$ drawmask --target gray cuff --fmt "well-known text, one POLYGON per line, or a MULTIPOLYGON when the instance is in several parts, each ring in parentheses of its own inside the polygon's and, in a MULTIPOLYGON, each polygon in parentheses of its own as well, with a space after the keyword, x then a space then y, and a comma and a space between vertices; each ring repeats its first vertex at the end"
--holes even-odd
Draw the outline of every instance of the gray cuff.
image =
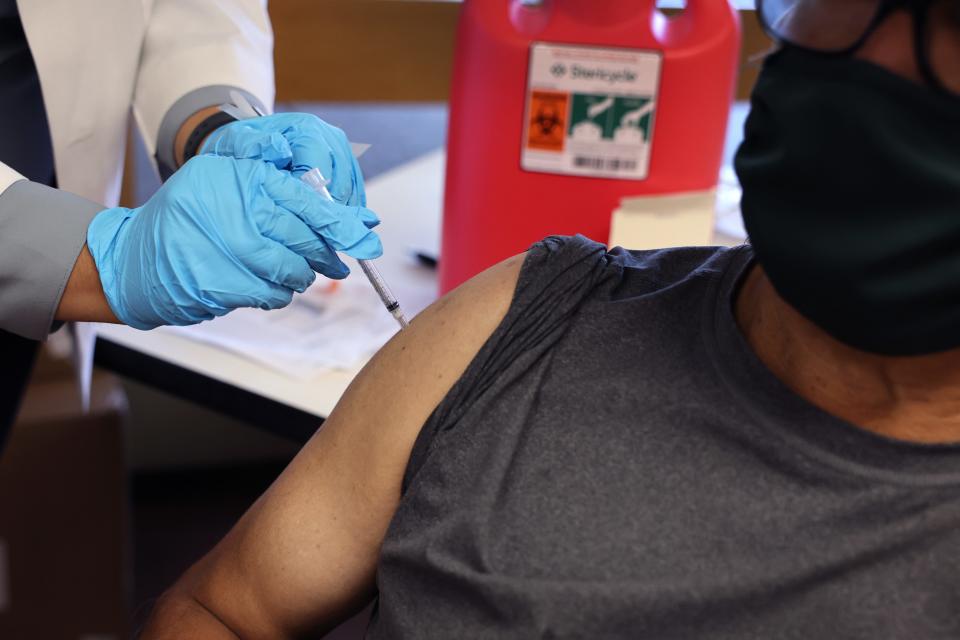
POLYGON ((86 239, 87 228, 90 222, 104 207, 75 195, 22 179, 13 184, 0 195, 0 328, 30 339, 44 340, 51 330, 55 314, 67 282, 86 239))
POLYGON ((167 112, 162 120, 158 135, 156 157, 161 179, 166 180, 177 168, 174 153, 176 135, 186 120, 198 111, 211 106, 216 106, 230 101, 230 91, 236 91, 248 99, 251 104, 265 113, 266 109, 263 104, 257 97, 242 89, 225 85, 212 85, 193 90, 176 101, 167 112))

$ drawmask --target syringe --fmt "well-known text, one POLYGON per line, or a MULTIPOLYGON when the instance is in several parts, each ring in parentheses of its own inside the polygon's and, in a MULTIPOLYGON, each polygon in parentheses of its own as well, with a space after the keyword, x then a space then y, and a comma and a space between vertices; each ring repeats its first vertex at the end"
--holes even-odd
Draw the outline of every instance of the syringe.
MULTIPOLYGON (((375 290, 389 313, 396 319, 402 329, 408 327, 408 322, 396 298, 392 293, 372 260, 358 260, 359 265, 375 290)), ((327 182, 319 169, 314 168, 302 175, 302 180, 309 186, 329 200, 333 199, 326 186, 327 182)))

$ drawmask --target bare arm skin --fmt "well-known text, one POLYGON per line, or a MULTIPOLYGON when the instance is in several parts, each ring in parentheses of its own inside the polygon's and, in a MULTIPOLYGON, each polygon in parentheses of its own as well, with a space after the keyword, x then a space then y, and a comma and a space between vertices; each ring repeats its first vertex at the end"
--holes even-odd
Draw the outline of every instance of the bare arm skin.
MULTIPOLYGON (((174 144, 174 156, 178 167, 182 166, 186 160, 185 155, 185 149, 186 143, 190 135, 201 122, 210 116, 216 113, 220 110, 218 106, 210 106, 196 112, 186 119, 175 137, 174 144)), ((203 140, 198 147, 202 148, 203 140)))
POLYGON ((57 321, 83 321, 117 323, 119 322, 108 305, 101 283, 96 265, 85 243, 82 250, 78 257, 67 283, 55 316, 57 321))
POLYGON ((356 378, 326 422, 273 485, 240 520, 230 533, 162 598, 142 638, 150 640, 204 638, 294 638, 326 632, 360 609, 373 595, 376 564, 384 534, 399 502, 402 479, 414 441, 424 423, 505 315, 511 301, 523 257, 517 255, 480 275, 425 310, 408 328, 391 340, 356 378))

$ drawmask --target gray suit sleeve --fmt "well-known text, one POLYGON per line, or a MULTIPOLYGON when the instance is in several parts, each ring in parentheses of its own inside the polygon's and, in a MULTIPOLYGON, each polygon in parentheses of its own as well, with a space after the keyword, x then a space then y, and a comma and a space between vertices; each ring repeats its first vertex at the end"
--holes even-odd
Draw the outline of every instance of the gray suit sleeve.
POLYGON ((165 180, 177 169, 174 157, 174 145, 176 136, 185 121, 193 114, 205 108, 222 104, 230 101, 230 92, 235 91, 246 97, 249 102, 262 111, 266 112, 262 101, 252 94, 236 87, 221 85, 212 85, 197 89, 188 93, 175 102, 164 116, 158 133, 156 159, 161 178, 165 180))
POLYGON ((88 224, 104 207, 75 195, 22 179, 8 187, 0 196, 0 328, 27 338, 44 340, 51 330, 62 295, 77 258, 85 243, 88 224))

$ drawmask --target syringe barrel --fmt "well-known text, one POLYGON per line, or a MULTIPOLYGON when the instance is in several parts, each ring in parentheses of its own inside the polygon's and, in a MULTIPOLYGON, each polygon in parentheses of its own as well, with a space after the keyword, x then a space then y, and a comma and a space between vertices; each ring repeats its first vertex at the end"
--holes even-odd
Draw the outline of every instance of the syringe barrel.
MULTIPOLYGON (((403 329, 407 326, 407 321, 396 298, 391 291, 372 260, 358 260, 358 263, 388 311, 396 318, 403 329)), ((326 186, 327 182, 318 168, 313 168, 302 175, 300 179, 331 202, 333 199, 326 186)))
POLYGON ((399 307, 399 303, 381 275, 373 260, 358 260, 359 265, 367 277, 390 312, 399 307))
POLYGON ((324 195, 327 199, 332 200, 332 197, 326 187, 327 182, 318 168, 312 168, 301 176, 301 180, 316 191, 324 195))

